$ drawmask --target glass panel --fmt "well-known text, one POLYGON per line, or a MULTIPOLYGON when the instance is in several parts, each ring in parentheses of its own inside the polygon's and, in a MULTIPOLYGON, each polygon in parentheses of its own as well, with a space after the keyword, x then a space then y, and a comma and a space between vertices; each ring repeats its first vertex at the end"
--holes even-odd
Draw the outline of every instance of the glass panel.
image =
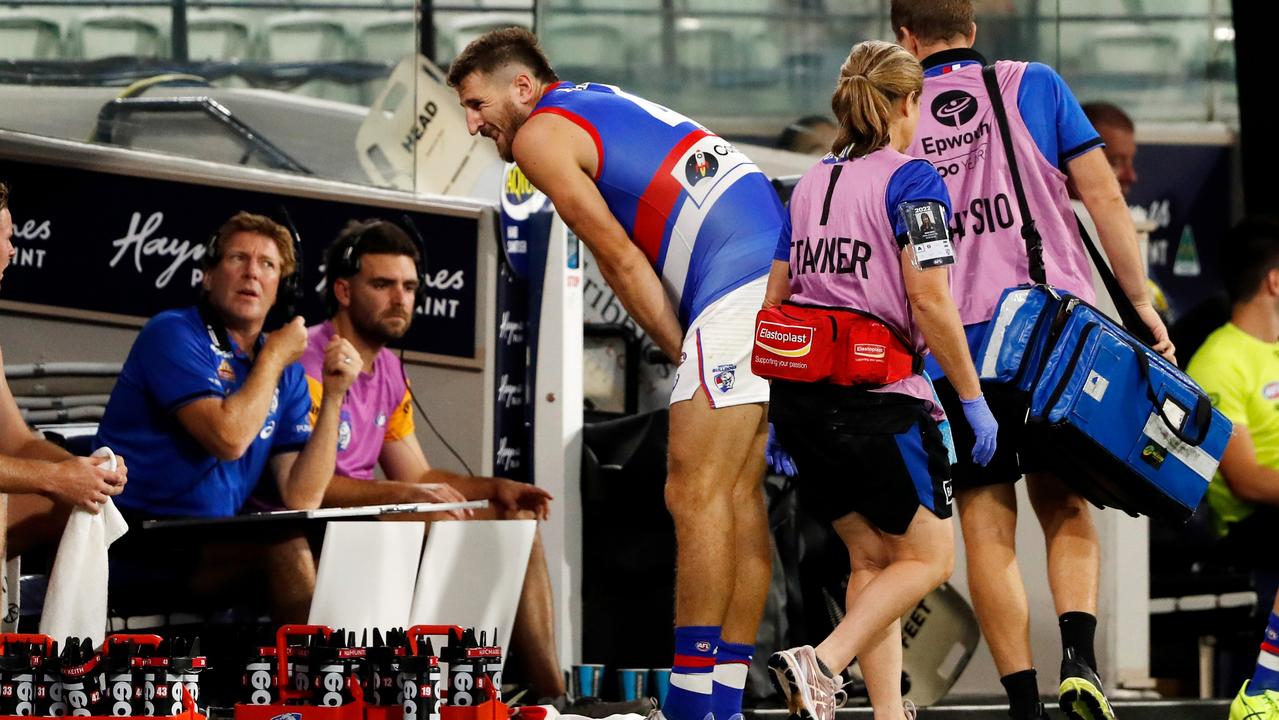
MULTIPOLYGON (((414 0, 18 0, 0 9, 0 127, 188 155, 213 161, 286 169, 357 183, 417 188, 413 158, 356 146, 357 135, 397 61, 417 51, 419 30, 414 0), (191 99, 208 96, 218 107, 191 99)), ((539 34, 564 78, 614 83, 687 114, 732 137, 769 143, 798 117, 827 114, 837 72, 852 43, 871 38, 892 39, 887 0, 545 0, 538 6, 539 34)), ((978 4, 978 48, 990 56, 1042 60, 1058 68, 1081 100, 1116 100, 1141 121, 1237 121, 1233 34, 1226 0, 981 0, 978 4)), ((442 69, 471 40, 496 26, 534 26, 534 0, 443 0, 428 6, 435 60, 442 69)), ((391 104, 419 112, 412 74, 405 77, 391 104)), ((396 137, 384 136, 383 146, 406 142, 402 124, 396 137)))

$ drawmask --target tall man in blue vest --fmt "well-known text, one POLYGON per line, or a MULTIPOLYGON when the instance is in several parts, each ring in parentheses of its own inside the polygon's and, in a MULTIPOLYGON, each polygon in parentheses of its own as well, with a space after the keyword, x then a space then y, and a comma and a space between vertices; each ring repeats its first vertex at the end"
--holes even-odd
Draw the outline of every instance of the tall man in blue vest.
POLYGON ((502 158, 516 162, 532 183, 548 195, 562 219, 589 248, 605 278, 634 319, 678 367, 671 396, 668 477, 664 496, 676 526, 677 555, 675 655, 665 713, 672 720, 727 720, 741 713, 741 696, 770 577, 769 537, 761 490, 767 429, 768 384, 749 369, 755 314, 761 306, 773 252, 783 223, 783 209, 766 175, 732 145, 676 112, 612 86, 561 82, 532 34, 515 28, 491 32, 473 41, 453 63, 448 77, 467 113, 469 131, 493 139, 502 158))

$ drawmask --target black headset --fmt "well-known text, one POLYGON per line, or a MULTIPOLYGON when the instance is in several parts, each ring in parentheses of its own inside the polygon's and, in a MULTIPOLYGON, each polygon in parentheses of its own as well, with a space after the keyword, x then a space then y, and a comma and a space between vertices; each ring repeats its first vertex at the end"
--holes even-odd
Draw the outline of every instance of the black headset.
MULTIPOLYGON (((269 310, 263 328, 266 331, 278 328, 299 314, 299 308, 304 298, 303 271, 304 266, 303 247, 300 235, 286 207, 282 203, 278 209, 291 239, 294 253, 295 268, 291 274, 282 278, 279 282, 275 304, 269 310)), ((215 231, 210 237, 205 246, 205 251, 201 259, 201 268, 206 273, 218 265, 221 259, 221 248, 218 239, 219 233, 215 231)))
POLYGON ((352 277, 360 272, 362 255, 359 251, 359 246, 366 233, 383 224, 388 224, 404 231, 414 244, 418 252, 418 258, 415 264, 415 272, 418 282, 414 298, 414 311, 424 303, 426 290, 426 250, 424 241, 415 223, 407 213, 401 216, 404 223, 402 227, 389 220, 374 219, 363 223, 361 229, 343 242, 344 247, 330 258, 326 258, 326 278, 324 294, 326 313, 330 318, 337 312, 338 306, 333 287, 337 279, 352 277))

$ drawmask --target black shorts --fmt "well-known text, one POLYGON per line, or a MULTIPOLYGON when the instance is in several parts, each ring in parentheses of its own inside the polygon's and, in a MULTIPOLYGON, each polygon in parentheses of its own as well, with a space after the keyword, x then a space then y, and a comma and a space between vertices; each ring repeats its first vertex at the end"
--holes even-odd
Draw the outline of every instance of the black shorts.
POLYGON ((773 381, 769 413, 781 445, 792 455, 799 473, 799 493, 806 510, 821 519, 831 521, 856 511, 882 532, 902 536, 921 505, 941 519, 952 515, 948 452, 937 424, 920 399, 893 393, 875 393, 841 386, 773 381))
POLYGON ((934 385, 950 423, 957 456, 957 461, 951 471, 956 491, 978 487, 1016 482, 1026 473, 1045 469, 1042 446, 1042 430, 1026 424, 1028 404, 1026 395, 1006 386, 983 383, 982 388, 987 404, 999 425, 996 452, 991 461, 984 467, 971 462, 975 436, 965 417, 960 399, 947 378, 936 378, 934 385))

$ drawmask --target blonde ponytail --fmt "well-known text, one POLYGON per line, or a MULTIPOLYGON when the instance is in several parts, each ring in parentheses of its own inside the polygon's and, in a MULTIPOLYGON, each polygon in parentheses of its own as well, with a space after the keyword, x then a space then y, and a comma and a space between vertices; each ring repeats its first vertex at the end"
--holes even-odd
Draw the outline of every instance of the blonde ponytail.
POLYGON ((901 46, 881 41, 867 41, 854 46, 842 67, 831 103, 832 109, 840 127, 832 148, 834 154, 860 158, 888 144, 894 105, 903 98, 921 91, 923 85, 922 70, 917 60, 901 46))

